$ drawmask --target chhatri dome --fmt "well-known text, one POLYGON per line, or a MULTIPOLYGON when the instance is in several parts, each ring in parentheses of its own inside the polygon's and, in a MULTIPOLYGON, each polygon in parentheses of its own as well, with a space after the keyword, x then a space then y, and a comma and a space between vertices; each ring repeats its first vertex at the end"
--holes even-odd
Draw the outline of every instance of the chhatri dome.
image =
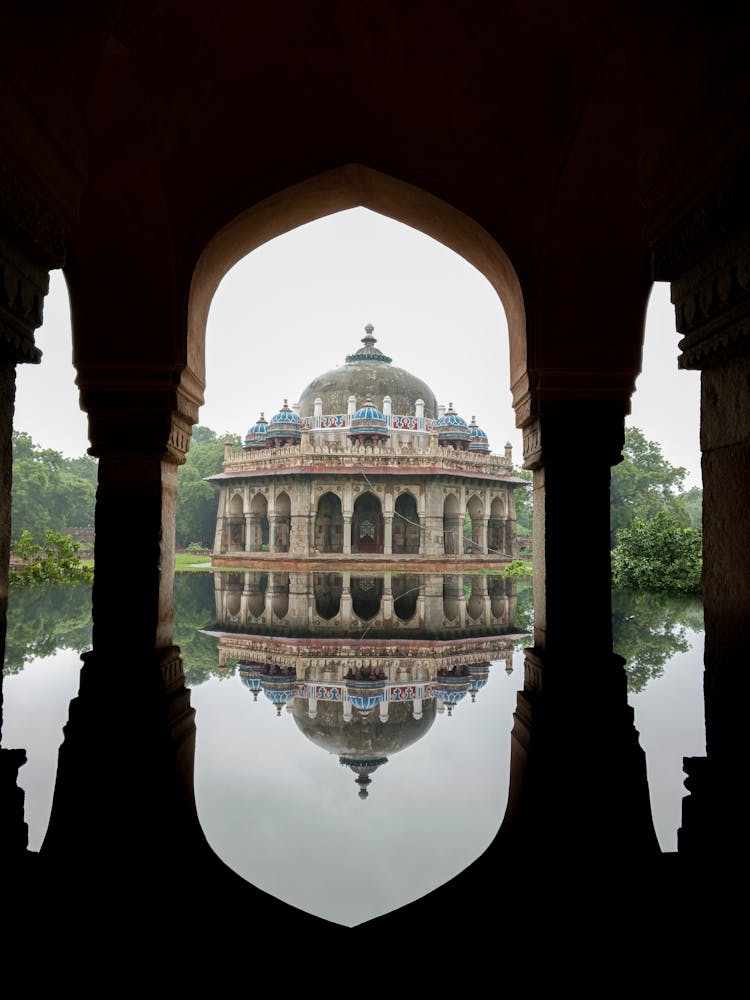
POLYGON ((313 416, 315 400, 320 398, 323 404, 322 409, 323 414, 346 413, 350 395, 360 400, 369 396, 382 412, 384 396, 391 396, 391 411, 396 414, 414 414, 418 398, 424 401, 424 416, 431 419, 437 417, 437 404, 435 395, 428 385, 416 376, 392 364, 392 359, 375 346, 374 327, 367 323, 361 348, 346 357, 346 363, 317 377, 303 391, 299 400, 299 412, 302 417, 313 416))

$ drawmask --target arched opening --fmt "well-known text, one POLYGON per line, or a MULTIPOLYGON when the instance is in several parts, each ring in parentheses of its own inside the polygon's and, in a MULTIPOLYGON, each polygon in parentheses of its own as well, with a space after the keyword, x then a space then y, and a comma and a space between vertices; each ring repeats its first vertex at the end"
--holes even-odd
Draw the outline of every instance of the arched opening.
POLYGON ((275 505, 272 552, 288 552, 290 545, 291 507, 290 497, 285 491, 276 496, 275 505))
POLYGON ((235 494, 229 499, 227 525, 228 539, 228 551, 243 551, 245 547, 245 522, 243 500, 241 494, 235 494))
POLYGON ((468 554, 486 554, 486 545, 483 535, 483 530, 486 523, 483 516, 484 512, 482 501, 476 496, 472 496, 467 503, 467 517, 468 525, 464 523, 464 551, 468 554))
POLYGON ((397 617, 403 621, 410 621, 416 612, 420 589, 420 577, 415 574, 399 574, 393 576, 391 585, 394 602, 394 609, 397 617))
POLYGON ((289 573, 277 572, 269 575, 269 583, 267 591, 267 603, 270 603, 271 619, 283 620, 286 616, 289 608, 289 573))
POLYGON ((467 602, 467 615, 476 623, 482 623, 489 624, 485 620, 485 598, 487 595, 487 577, 477 575, 471 577, 470 592, 467 602))
POLYGON ((265 573, 249 572, 245 574, 245 587, 248 597, 247 605, 249 614, 256 619, 261 618, 265 610, 265 598, 268 581, 268 575, 265 573))
POLYGON ((461 550, 461 542, 463 535, 463 526, 461 522, 458 498, 453 494, 449 494, 445 499, 443 505, 443 522, 444 550, 445 554, 459 554, 461 550))
POLYGON ((316 615, 328 621, 332 619, 339 613, 343 584, 341 574, 333 573, 314 574, 313 584, 316 615))
POLYGON ((444 617, 448 623, 455 623, 459 621, 461 616, 461 603, 464 599, 463 586, 463 577, 453 574, 443 576, 443 611, 444 617))
POLYGON ((250 543, 247 551, 259 552, 268 549, 269 539, 268 500, 263 493, 258 492, 253 496, 250 507, 250 543))
POLYGON ((393 520, 392 543, 392 553, 397 554, 419 554, 421 533, 416 500, 411 493, 406 492, 399 495, 395 503, 395 512, 393 520))
POLYGON ((314 529, 314 547, 317 552, 326 553, 343 553, 343 518, 340 498, 330 491, 323 494, 318 501, 314 529))
POLYGON ((505 516, 505 504, 501 498, 496 497, 491 501, 490 516, 488 524, 488 551, 495 553, 507 553, 507 548, 505 530, 506 523, 505 516))
POLYGON ((353 512, 351 525, 352 537, 352 553, 383 553, 384 528, 381 501, 373 494, 368 492, 359 496, 355 502, 353 512))
POLYGON ((352 577, 351 584, 352 610, 362 621, 369 621, 375 618, 380 612, 383 592, 383 576, 377 577, 352 577))

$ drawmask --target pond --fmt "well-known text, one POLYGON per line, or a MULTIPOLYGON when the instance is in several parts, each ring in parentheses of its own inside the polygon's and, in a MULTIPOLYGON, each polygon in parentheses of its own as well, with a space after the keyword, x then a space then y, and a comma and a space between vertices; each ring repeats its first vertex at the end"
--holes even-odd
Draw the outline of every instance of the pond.
MULTIPOLYGON (((502 820, 507 796, 512 716, 523 675, 523 651, 531 621, 530 588, 489 576, 469 575, 254 573, 248 572, 179 574, 176 583, 176 643, 181 647, 197 725, 195 788, 200 819, 211 846, 227 864, 255 885, 304 910, 352 926, 421 896, 468 866, 492 841, 502 820)), ((675 851, 683 789, 682 757, 705 753, 702 700, 702 613, 700 601, 615 593, 613 610, 616 650, 626 657, 630 700, 646 754, 654 821, 662 850, 675 851)), ((79 654, 90 642, 89 588, 83 586, 12 591, 6 664, 4 746, 26 748, 30 760, 20 771, 32 851, 40 848, 48 821, 61 731, 78 684, 79 654)))

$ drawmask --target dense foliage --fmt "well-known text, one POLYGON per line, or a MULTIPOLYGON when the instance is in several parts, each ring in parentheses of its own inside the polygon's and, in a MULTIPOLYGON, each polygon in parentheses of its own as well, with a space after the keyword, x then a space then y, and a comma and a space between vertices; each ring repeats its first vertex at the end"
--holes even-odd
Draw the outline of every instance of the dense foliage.
POLYGON ((612 581, 615 588, 636 589, 652 592, 695 593, 700 591, 702 555, 702 541, 700 532, 681 525, 672 514, 662 511, 647 521, 636 516, 630 528, 622 529, 618 535, 618 543, 612 554, 612 581))
POLYGON ((65 459, 60 452, 41 448, 24 432, 14 431, 12 438, 13 464, 12 509, 12 538, 18 541, 25 530, 37 542, 41 541, 46 531, 65 533, 72 529, 93 528, 97 470, 97 461, 87 455, 76 459, 65 459))
POLYGON ((178 472, 178 494, 176 518, 176 542, 178 548, 185 548, 193 544, 209 550, 213 547, 215 530, 219 488, 216 484, 205 482, 204 477, 221 472, 224 452, 224 443, 229 436, 237 445, 241 440, 233 435, 219 435, 208 427, 194 427, 189 453, 185 462, 178 472))
POLYGON ((11 544, 11 554, 24 563, 10 571, 9 581, 11 585, 39 585, 51 583, 66 583, 89 582, 93 579, 93 569, 82 564, 79 553, 80 545, 69 536, 50 530, 45 530, 42 544, 35 543, 29 531, 23 531, 20 538, 11 544))
MULTIPOLYGON (((645 522, 660 512, 666 511, 681 525, 687 527, 691 525, 691 515, 684 499, 689 494, 681 494, 686 473, 685 468, 672 466, 664 457, 658 443, 647 440, 641 430, 635 427, 626 427, 622 462, 613 467, 611 475, 611 538, 612 548, 616 544, 618 532, 631 526, 636 517, 645 522)), ((696 491, 690 490, 691 509, 695 509, 696 491)))

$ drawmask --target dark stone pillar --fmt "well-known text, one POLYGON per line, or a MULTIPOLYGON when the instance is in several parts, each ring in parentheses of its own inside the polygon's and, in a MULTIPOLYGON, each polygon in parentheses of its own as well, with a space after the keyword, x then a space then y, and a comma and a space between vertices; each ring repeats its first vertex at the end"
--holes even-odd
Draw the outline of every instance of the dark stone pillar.
POLYGON ((689 796, 683 800, 683 819, 679 837, 679 852, 718 859, 744 857, 747 852, 743 789, 750 761, 747 737, 747 708, 750 692, 747 645, 750 638, 750 334, 750 211, 747 175, 730 181, 699 213, 700 226, 690 220, 657 252, 656 266, 661 276, 671 277, 678 330, 682 333, 680 367, 701 370, 701 439, 704 500, 703 513, 703 567, 702 582, 705 623, 704 685, 707 757, 685 759, 689 796))
MULTIPOLYGON (((42 355, 34 343, 34 332, 41 324, 44 297, 48 289, 50 267, 61 266, 63 253, 62 239, 56 227, 39 205, 30 201, 17 187, 10 192, 0 184, 0 668, 4 662, 7 614, 11 528, 12 440, 15 393, 15 370, 18 363, 38 363, 42 355), (24 232, 18 223, 25 221, 39 225, 39 232, 24 232)), ((27 761, 25 751, 20 749, 1 749, 0 755, 0 855, 11 871, 10 855, 23 856, 28 842, 28 830, 24 818, 24 794, 17 784, 18 769, 27 761)), ((0 686, 0 731, 2 726, 2 690, 0 686)), ((10 180, 5 174, 0 180, 10 180)))
POLYGON ((62 746, 50 823, 42 850, 43 856, 88 869, 117 853, 116 879, 129 889, 152 877, 161 844, 170 843, 170 850, 188 851, 203 839, 195 813, 192 782, 195 727, 179 649, 172 644, 172 624, 177 466, 185 457, 198 402, 179 394, 173 385, 158 385, 146 370, 141 385, 131 373, 128 385, 108 386, 85 374, 79 377, 83 402, 89 413, 93 453, 99 456, 93 601, 93 650, 85 655, 78 695, 71 703, 62 746), (133 407, 132 400, 143 401, 143 409, 133 407))
POLYGON ((609 542, 610 466, 620 460, 627 400, 558 399, 547 404, 524 427, 525 467, 533 470, 535 644, 526 653, 524 690, 519 692, 512 736, 511 781, 508 808, 500 836, 519 850, 546 858, 632 857, 657 852, 647 788, 645 762, 627 701, 624 661, 612 653, 609 542), (581 466, 571 455, 570 441, 585 442, 587 546, 576 547, 570 528, 580 520, 581 466))

